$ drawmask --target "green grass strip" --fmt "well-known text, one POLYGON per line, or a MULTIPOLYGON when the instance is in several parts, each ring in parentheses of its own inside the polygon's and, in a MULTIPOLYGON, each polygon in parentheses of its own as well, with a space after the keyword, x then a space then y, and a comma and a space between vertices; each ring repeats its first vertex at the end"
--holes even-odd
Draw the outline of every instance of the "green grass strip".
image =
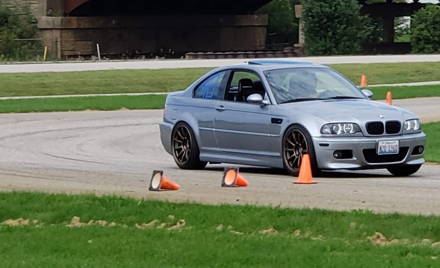
MULTIPOLYGON (((158 92, 169 92, 184 89, 203 74, 207 72, 212 68, 189 68, 183 69, 137 70, 117 70, 73 72, 28 73, 8 74, 0 74, 0 96, 32 96, 55 95, 121 93, 158 92)), ((357 84, 359 83, 361 74, 367 74, 369 84, 382 84, 429 81, 440 81, 440 62, 428 63, 390 63, 368 64, 341 64, 332 66, 357 84)))
POLYGON ((428 124, 423 124, 423 130, 426 134, 427 136, 427 140, 425 148, 426 148, 425 154, 425 158, 427 161, 440 162, 440 123, 426 123, 428 124))
MULTIPOLYGON (((40 112, 63 111, 98 110, 116 110, 124 108, 129 109, 160 109, 164 107, 166 95, 145 95, 141 96, 107 96, 85 97, 59 98, 0 100, 0 113, 25 112, 40 112)), ((398 99, 418 97, 423 97, 440 96, 440 85, 434 85, 432 86, 391 87, 386 87, 370 88, 374 93, 374 99, 384 99, 387 91, 392 91, 394 99, 398 99)))
POLYGON ((343 64, 331 65, 331 66, 346 76, 356 84, 360 84, 360 78, 362 74, 367 75, 367 80, 368 84, 381 84, 404 83, 413 82, 436 81, 440 81, 440 62, 416 62, 412 63, 385 63, 363 64, 343 64))
POLYGON ((431 97, 440 96, 440 85, 429 85, 427 86, 413 86, 391 87, 379 87, 369 88, 374 94, 373 98, 377 100, 381 100, 386 98, 386 92, 391 91, 394 99, 416 98, 417 97, 431 97))
POLYGON ((210 68, 190 68, 188 69, 172 69, 150 70, 119 70, 97 71, 73 72, 30 73, 6 74, 0 74, 0 96, 34 96, 57 95, 94 94, 133 93, 158 92, 164 92, 175 91, 184 89, 203 74, 210 70, 210 68))
POLYGON ((94 110, 103 110, 136 109, 160 109, 164 107, 166 95, 143 95, 141 96, 109 96, 87 97, 57 98, 28 99, 8 100, 0 100, 0 113, 14 113, 37 112, 69 111, 94 110))
POLYGON ((366 211, 341 212, 304 209, 289 209, 247 206, 216 206, 136 200, 118 197, 98 197, 87 195, 53 195, 33 193, 0 193, 0 222, 10 223, 0 225, 0 250, 2 258, 2 266, 9 267, 127 267, 309 267, 435 267, 440 259, 440 249, 436 244, 440 239, 439 216, 409 216, 394 214, 376 214, 366 211), (83 225, 76 227, 67 227, 74 216, 79 217, 83 225), (370 238, 378 231, 385 237, 370 238), (23 223, 12 227, 14 221, 23 223), (16 221, 18 217, 26 220, 16 221))

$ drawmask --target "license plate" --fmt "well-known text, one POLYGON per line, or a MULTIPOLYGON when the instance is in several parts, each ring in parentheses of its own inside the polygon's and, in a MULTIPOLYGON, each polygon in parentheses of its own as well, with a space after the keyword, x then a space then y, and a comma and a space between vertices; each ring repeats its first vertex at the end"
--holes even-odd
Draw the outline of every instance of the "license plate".
POLYGON ((379 141, 378 143, 377 150, 377 154, 380 155, 387 155, 398 154, 399 152, 399 141, 379 141))

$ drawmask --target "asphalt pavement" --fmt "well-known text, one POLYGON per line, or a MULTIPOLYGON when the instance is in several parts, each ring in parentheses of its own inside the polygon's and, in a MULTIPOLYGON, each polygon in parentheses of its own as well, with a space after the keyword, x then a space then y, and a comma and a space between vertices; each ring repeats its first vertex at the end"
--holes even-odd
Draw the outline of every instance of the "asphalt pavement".
MULTIPOLYGON (((58 113, 0 114, 0 190, 32 190, 50 192, 85 193, 126 195, 140 198, 197 202, 212 204, 245 204, 268 205, 287 207, 307 207, 342 210, 361 209, 368 209, 380 212, 396 212, 418 214, 440 214, 440 165, 427 164, 413 177, 393 177, 385 170, 326 173, 323 177, 316 178, 318 185, 293 185, 294 177, 286 175, 282 171, 264 168, 242 167, 242 174, 250 183, 250 187, 235 189, 220 187, 223 165, 209 165, 205 170, 197 171, 180 170, 176 166, 171 156, 165 153, 160 143, 158 124, 161 120, 162 110, 140 110, 138 111, 123 111, 101 112, 93 111, 58 113), (179 192, 150 192, 146 190, 153 169, 162 169, 171 179, 183 186, 179 192)), ((438 110, 440 98, 395 101, 395 105, 412 108, 425 121, 440 121, 438 110)))

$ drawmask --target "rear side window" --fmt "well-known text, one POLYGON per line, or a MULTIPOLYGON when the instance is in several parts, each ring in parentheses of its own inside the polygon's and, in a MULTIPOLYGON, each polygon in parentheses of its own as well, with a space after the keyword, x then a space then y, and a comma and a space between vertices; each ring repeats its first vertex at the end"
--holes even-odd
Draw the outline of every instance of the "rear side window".
POLYGON ((222 99, 224 94, 223 86, 226 73, 227 72, 220 72, 215 74, 214 74, 207 79, 203 82, 195 89, 194 96, 195 98, 212 99, 222 99))

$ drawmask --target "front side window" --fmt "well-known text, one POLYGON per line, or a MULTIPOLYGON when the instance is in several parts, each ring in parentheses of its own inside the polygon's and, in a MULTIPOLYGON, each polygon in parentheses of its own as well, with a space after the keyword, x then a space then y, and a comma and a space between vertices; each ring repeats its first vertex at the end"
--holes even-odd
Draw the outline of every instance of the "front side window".
POLYGON ((354 86, 348 81, 336 72, 327 68, 299 68, 283 69, 267 71, 265 73, 267 80, 270 85, 272 92, 278 103, 284 103, 296 101, 320 99, 350 99, 365 98, 365 96, 354 86))
POLYGON ((224 92, 222 87, 226 72, 220 72, 215 74, 214 74, 201 83, 195 90, 194 96, 195 98, 212 99, 218 99, 223 98, 223 92, 224 92))
POLYGON ((238 102, 247 102, 248 97, 253 94, 260 94, 264 99, 265 95, 265 91, 264 87, 260 78, 256 73, 248 71, 243 71, 239 70, 232 73, 232 77, 230 78, 230 82, 225 95, 225 100, 233 101, 238 102))

